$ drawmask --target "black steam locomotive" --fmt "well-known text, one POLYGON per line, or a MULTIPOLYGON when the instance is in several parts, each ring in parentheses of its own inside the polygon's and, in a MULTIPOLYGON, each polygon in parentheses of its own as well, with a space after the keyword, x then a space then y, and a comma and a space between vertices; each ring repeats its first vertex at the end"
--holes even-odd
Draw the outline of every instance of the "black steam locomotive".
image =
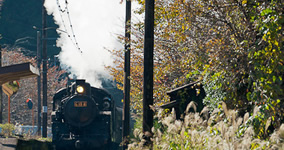
POLYGON ((56 150, 57 149, 104 149, 117 149, 119 144, 121 141, 121 109, 115 106, 112 96, 106 90, 98 88, 92 87, 84 80, 76 80, 74 83, 67 87, 58 91, 53 98, 52 125, 52 142, 56 150))

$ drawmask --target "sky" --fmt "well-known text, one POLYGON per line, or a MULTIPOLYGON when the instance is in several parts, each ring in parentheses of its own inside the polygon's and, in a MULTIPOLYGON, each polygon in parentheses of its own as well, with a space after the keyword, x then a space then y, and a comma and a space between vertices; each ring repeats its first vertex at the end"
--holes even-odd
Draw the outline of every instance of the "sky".
POLYGON ((125 9, 125 1, 121 3, 121 0, 84 0, 80 1, 76 0, 68 0, 68 11, 65 9, 66 5, 65 0, 45 0, 45 6, 48 13, 54 16, 55 21, 59 26, 59 30, 57 30, 61 37, 57 41, 57 46, 62 49, 58 56, 62 65, 68 67, 72 74, 76 75, 78 79, 86 79, 92 86, 101 87, 100 77, 104 77, 111 78, 107 71, 105 70, 105 66, 113 66, 112 61, 113 60, 111 55, 107 49, 122 49, 123 45, 117 41, 117 34, 121 34, 124 35, 125 9), (78 46, 77 46, 74 38, 69 38, 68 35, 72 37, 74 33, 78 46), (60 7, 64 12, 59 11, 58 3, 60 7), (70 21, 72 25, 72 29, 70 26, 70 21), (81 47, 79 51, 77 47, 81 47), (67 33, 62 31, 60 30, 67 31, 67 33))

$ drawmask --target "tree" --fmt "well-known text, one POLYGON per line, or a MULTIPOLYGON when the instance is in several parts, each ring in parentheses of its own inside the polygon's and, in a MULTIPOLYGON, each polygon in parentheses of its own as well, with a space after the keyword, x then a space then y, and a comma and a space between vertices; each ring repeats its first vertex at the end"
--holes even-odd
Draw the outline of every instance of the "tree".
MULTIPOLYGON (((159 105, 169 100, 164 93, 170 89, 184 84, 191 81, 201 80, 203 84, 207 95, 204 101, 212 111, 219 106, 221 101, 225 101, 230 109, 238 109, 240 113, 245 113, 248 109, 249 103, 259 105, 261 109, 261 113, 256 118, 254 122, 257 134, 264 135, 264 127, 267 121, 272 120, 273 127, 279 127, 284 115, 283 104, 283 75, 284 71, 283 62, 283 8, 283 4, 279 0, 274 1, 232 0, 227 1, 221 0, 173 0, 167 1, 157 0, 155 3, 155 44, 154 61, 155 65, 154 72, 154 95, 155 105, 159 105)), ((135 110, 140 111, 141 107, 142 91, 142 66, 144 21, 140 21, 132 26, 131 54, 131 89, 132 105, 135 110)), ((117 57, 115 61, 116 67, 108 67, 111 72, 119 83, 123 84, 123 50, 112 50, 113 55, 117 57)), ((144 0, 139 0, 141 7, 135 13, 142 14, 144 11, 144 0)))

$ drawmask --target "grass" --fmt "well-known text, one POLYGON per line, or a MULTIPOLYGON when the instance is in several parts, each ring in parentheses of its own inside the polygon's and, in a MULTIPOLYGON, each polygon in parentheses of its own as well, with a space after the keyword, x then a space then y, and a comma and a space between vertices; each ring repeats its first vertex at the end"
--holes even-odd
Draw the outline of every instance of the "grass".
POLYGON ((37 140, 43 142, 52 142, 52 138, 44 138, 40 136, 34 135, 32 135, 32 130, 28 130, 30 131, 24 133, 23 135, 22 130, 19 125, 16 125, 7 123, 5 124, 0 124, 0 128, 2 129, 0 135, 3 137, 7 137, 5 138, 11 137, 15 137, 20 138, 24 140, 37 140))
MULTIPOLYGON (((203 149, 233 150, 265 149, 273 150, 284 149, 284 124, 282 124, 280 128, 275 130, 268 139, 260 139, 256 138, 253 127, 249 123, 258 111, 256 107, 252 116, 247 113, 242 117, 238 117, 237 111, 233 110, 228 110, 224 102, 221 109, 216 109, 209 115, 207 107, 200 113, 187 112, 183 120, 176 120, 174 109, 169 115, 165 116, 161 115, 162 110, 159 110, 157 117, 162 125, 162 128, 152 128, 153 136, 151 140, 153 143, 153 150, 180 150, 203 149)), ((141 149, 149 149, 149 147, 145 147, 145 141, 141 129, 135 129, 133 133, 135 138, 132 139, 132 143, 128 145, 128 149, 132 150, 141 149)), ((194 108, 194 104, 189 104, 188 107, 194 108)))

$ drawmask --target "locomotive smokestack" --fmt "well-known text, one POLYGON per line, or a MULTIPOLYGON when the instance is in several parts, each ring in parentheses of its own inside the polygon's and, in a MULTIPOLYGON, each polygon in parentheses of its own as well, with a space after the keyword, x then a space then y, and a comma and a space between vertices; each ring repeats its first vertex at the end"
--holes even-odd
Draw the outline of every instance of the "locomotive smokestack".
POLYGON ((85 79, 77 79, 76 82, 76 84, 85 84, 85 79))

